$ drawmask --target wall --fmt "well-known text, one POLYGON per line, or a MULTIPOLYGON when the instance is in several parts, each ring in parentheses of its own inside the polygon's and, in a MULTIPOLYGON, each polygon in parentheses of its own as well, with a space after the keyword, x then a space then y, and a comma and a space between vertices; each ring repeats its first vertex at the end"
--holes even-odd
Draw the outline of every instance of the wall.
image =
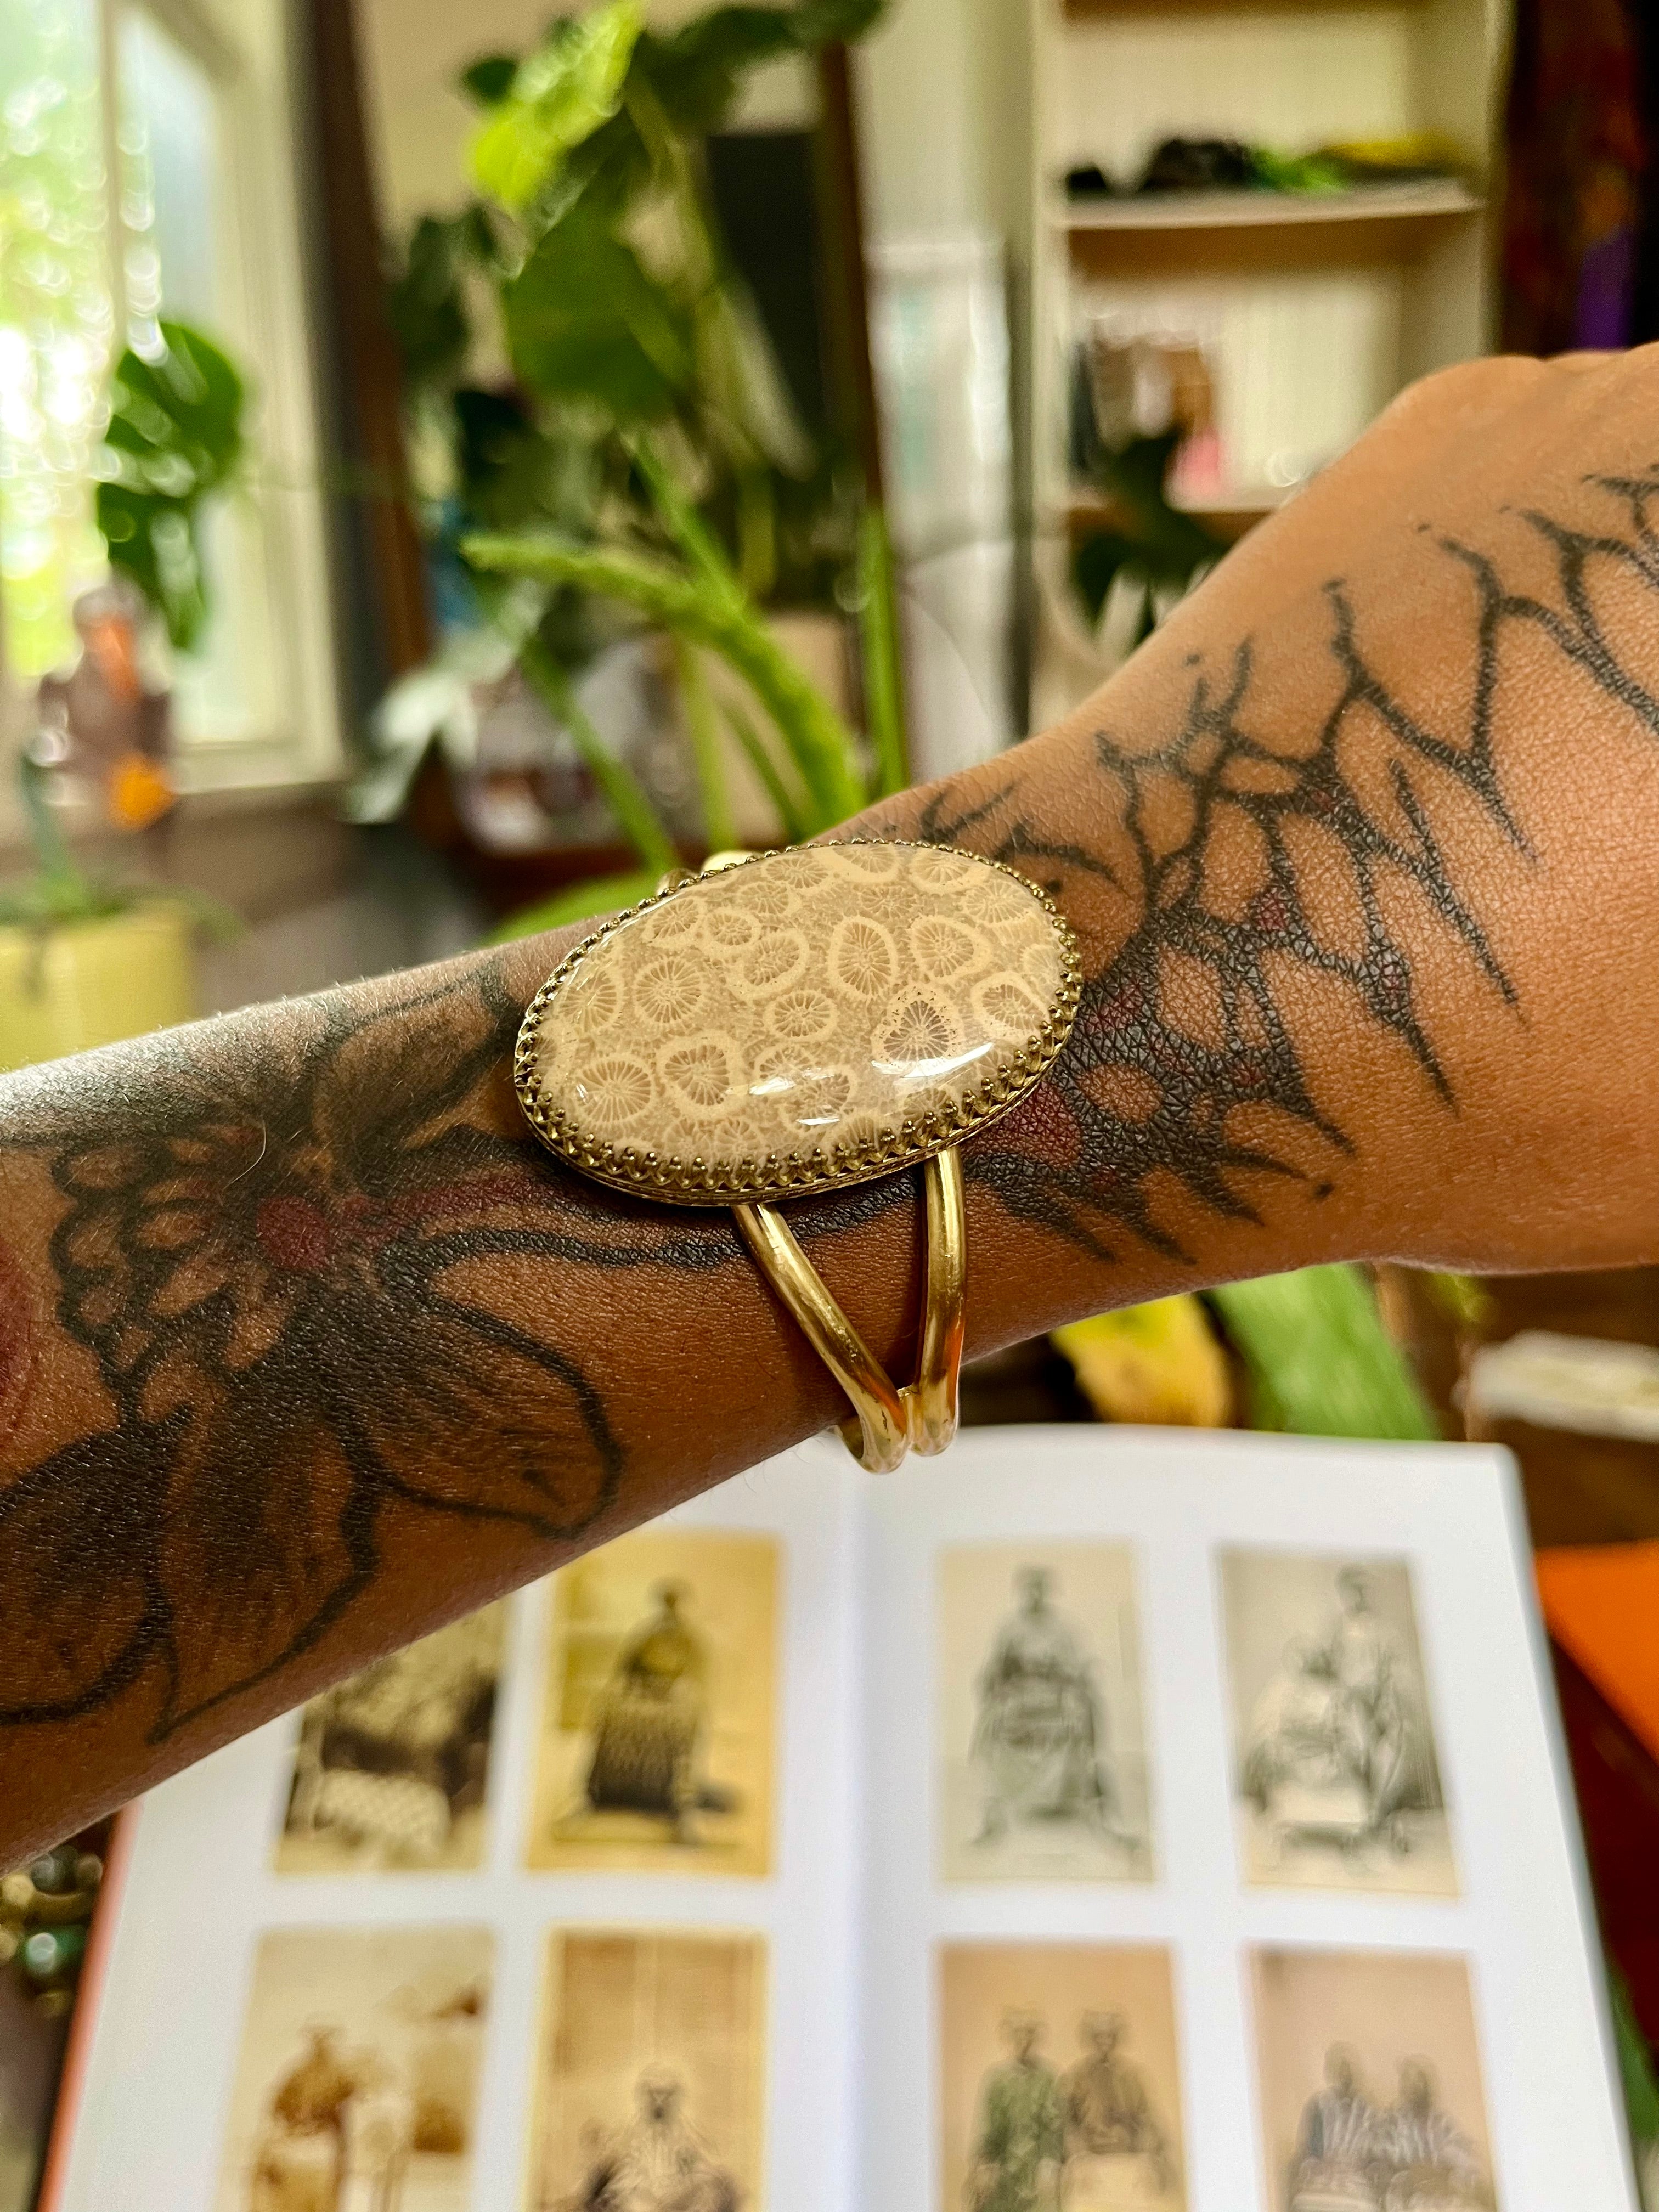
MULTIPOLYGON (((380 189, 382 218, 392 234, 400 234, 416 212, 455 205, 464 198, 466 147, 477 123, 477 111, 453 88, 458 72, 475 58, 493 51, 522 51, 537 40, 553 10, 550 0, 474 0, 459 10, 448 0, 356 0, 370 132, 380 189)), ((751 127, 788 127, 811 114, 811 78, 800 67, 786 64, 757 73, 739 119, 751 127)), ((699 10, 698 0, 648 0, 645 13, 651 22, 664 27, 699 10)))
POLYGON ((890 0, 890 18, 860 50, 859 69, 869 230, 873 237, 969 225, 994 229, 1022 257, 1030 199, 1031 108, 1030 21, 1025 0, 890 0))
MULTIPOLYGON (((875 238, 969 224, 988 226, 1011 240, 1023 238, 1030 187, 1030 59, 1026 0, 890 0, 890 19, 858 55, 858 73, 869 231, 875 238)), ((416 210, 453 204, 460 196, 465 149, 475 117, 453 88, 456 70, 483 52, 520 48, 535 37, 549 15, 548 0, 474 0, 462 11, 447 0, 356 0, 385 216, 390 228, 401 229, 416 210)), ((755 128, 801 122, 812 112, 810 73, 787 66, 763 72, 754 82, 741 119, 755 128)), ((694 11, 695 0, 651 0, 650 20, 665 24, 694 11)))

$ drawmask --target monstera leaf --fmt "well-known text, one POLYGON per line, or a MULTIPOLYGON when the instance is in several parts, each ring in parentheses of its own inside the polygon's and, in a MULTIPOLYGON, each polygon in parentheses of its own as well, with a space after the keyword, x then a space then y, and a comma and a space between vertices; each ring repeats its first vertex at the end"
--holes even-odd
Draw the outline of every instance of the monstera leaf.
POLYGON ((197 643, 207 613, 198 527, 202 503, 229 480, 242 454, 243 381, 228 358, 198 331, 170 320, 160 325, 163 350, 154 359, 127 350, 118 365, 111 392, 111 417, 100 457, 95 513, 113 568, 128 575, 164 619, 171 641, 182 651, 197 643))
POLYGON ((884 0, 807 0, 807 5, 787 8, 738 5, 718 8, 694 18, 670 35, 644 34, 636 51, 635 65, 674 126, 690 136, 707 135, 725 123, 746 71, 787 53, 811 52, 831 40, 859 39, 880 15, 884 0))
POLYGON ((472 148, 473 173, 483 190, 516 214, 529 209, 552 183, 568 156, 617 113, 641 25, 636 0, 615 0, 588 15, 556 22, 546 41, 520 66, 505 96, 496 100, 472 148))
POLYGON ((458 81, 459 87, 482 107, 489 108, 499 106, 510 94, 520 67, 519 58, 509 53, 497 52, 480 57, 462 71, 458 81))
POLYGON ((458 483, 465 513, 491 528, 511 528, 551 519, 570 527, 586 527, 592 513, 599 477, 599 459, 588 441, 543 430, 519 392, 461 386, 453 395, 453 422, 458 483))
POLYGON ((387 313, 402 356, 406 380, 410 388, 447 384, 461 374, 471 347, 472 331, 464 283, 469 264, 489 265, 493 249, 483 210, 475 206, 455 216, 420 218, 410 234, 402 267, 387 287, 387 313))
POLYGON ((649 276, 631 249, 611 233, 598 210, 583 201, 544 234, 503 295, 507 331, 515 369, 532 391, 594 403, 618 422, 648 422, 663 417, 690 385, 695 373, 690 334, 670 295, 649 276))

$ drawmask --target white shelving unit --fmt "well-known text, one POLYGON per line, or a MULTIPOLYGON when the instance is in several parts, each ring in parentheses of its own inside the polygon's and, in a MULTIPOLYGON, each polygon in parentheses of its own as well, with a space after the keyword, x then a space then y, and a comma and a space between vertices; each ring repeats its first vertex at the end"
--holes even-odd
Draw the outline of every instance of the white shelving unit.
POLYGON ((1066 428, 1070 352, 1095 316, 1197 343, 1211 370, 1222 463, 1222 484, 1194 505, 1236 535, 1351 442, 1396 392, 1419 374, 1488 349, 1492 321, 1485 180, 1493 170, 1510 5, 1507 0, 1032 0, 1035 115, 1030 362, 1039 615, 1032 716, 1035 727, 1067 710, 1100 677, 1064 586, 1069 538, 1100 507, 1067 480, 1066 428), (1062 186, 1067 170, 1094 163, 1121 186, 1136 182, 1155 146, 1170 136, 1237 138, 1295 154, 1332 143, 1392 139, 1427 131, 1454 143, 1466 179, 1398 183, 1322 196, 1239 191, 1068 199, 1062 186))
POLYGON ((1245 189, 1078 201, 1055 200, 1050 209, 1050 223, 1066 234, 1254 229, 1425 220, 1478 215, 1485 200, 1460 182, 1435 180, 1419 184, 1370 185, 1342 192, 1297 195, 1245 189))

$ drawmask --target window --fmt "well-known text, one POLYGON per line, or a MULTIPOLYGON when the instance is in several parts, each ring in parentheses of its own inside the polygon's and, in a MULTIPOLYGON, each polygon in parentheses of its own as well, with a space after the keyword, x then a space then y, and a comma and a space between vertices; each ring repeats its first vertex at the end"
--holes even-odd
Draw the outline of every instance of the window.
POLYGON ((283 0, 4 0, 0 9, 0 612, 9 680, 23 689, 71 653, 70 602, 104 568, 103 544, 92 523, 93 473, 109 368, 124 344, 153 350, 163 315, 196 323, 226 348, 250 380, 250 458, 246 488, 213 510, 205 532, 212 617, 202 647, 172 668, 181 781, 195 787, 310 780, 334 772, 339 758, 314 408, 308 359, 283 0))

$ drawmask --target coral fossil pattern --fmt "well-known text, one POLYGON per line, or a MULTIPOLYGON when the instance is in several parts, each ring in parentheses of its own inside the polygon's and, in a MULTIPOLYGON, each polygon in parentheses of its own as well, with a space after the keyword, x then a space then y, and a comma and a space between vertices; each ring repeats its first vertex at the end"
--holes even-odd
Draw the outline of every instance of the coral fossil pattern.
POLYGON ((773 1158, 794 1162, 897 1135, 905 1121, 968 1106, 1015 1075, 1063 1001, 1067 970, 1065 943, 1038 893, 1018 878, 962 853, 924 847, 852 844, 787 851, 702 879, 628 921, 587 950, 550 988, 531 1060, 542 1104, 581 1138, 614 1152, 627 1149, 723 1168, 773 1158))

